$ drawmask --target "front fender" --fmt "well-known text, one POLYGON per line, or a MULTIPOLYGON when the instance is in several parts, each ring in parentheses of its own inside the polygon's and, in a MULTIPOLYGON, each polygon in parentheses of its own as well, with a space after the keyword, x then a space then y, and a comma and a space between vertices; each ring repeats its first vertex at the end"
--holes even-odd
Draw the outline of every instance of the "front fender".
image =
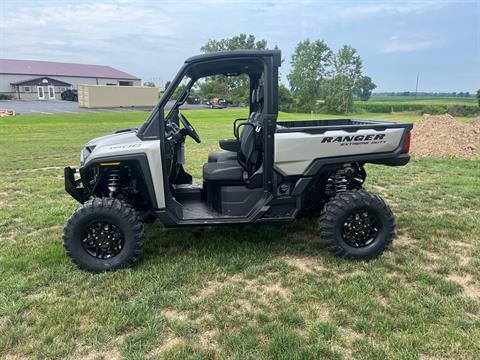
POLYGON ((81 181, 86 189, 86 191, 90 190, 91 195, 95 195, 95 190, 98 184, 95 181, 92 185, 94 170, 96 167, 100 170, 99 175, 96 180, 98 182, 105 181, 105 177, 100 176, 107 168, 114 166, 120 166, 133 170, 137 178, 140 193, 143 199, 150 205, 151 209, 158 209, 158 204, 153 183, 148 160, 146 154, 141 153, 139 154, 135 154, 108 156, 93 159, 87 163, 84 167, 80 168, 81 181))

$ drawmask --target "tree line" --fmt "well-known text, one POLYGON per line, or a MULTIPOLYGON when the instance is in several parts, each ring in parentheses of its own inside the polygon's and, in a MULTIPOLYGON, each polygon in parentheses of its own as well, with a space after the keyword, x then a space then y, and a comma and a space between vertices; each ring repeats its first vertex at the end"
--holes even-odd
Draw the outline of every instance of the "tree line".
MULTIPOLYGON (((322 40, 312 41, 308 39, 298 43, 290 60, 291 72, 287 76, 289 86, 279 83, 279 106, 282 111, 317 111, 321 107, 325 107, 329 112, 338 113, 346 113, 352 111, 355 96, 362 100, 368 100, 376 86, 370 77, 364 75, 362 61, 356 49, 346 44, 335 52, 322 40)), ((209 77, 198 83, 192 94, 199 97, 209 99, 216 97, 224 98, 235 104, 242 103, 248 103, 249 89, 248 76, 244 75, 233 77, 219 75, 209 77)), ((257 40, 254 35, 241 34, 233 37, 216 40, 210 40, 199 49, 204 53, 242 49, 267 49, 267 40, 257 40)))
MULTIPOLYGON (((355 99, 366 101, 372 96, 372 92, 376 87, 371 78, 363 73, 363 62, 356 49, 349 45, 344 45, 336 51, 332 50, 324 40, 313 40, 307 39, 298 43, 290 59, 291 70, 287 77, 288 85, 279 82, 279 107, 281 111, 298 112, 322 111, 343 114, 352 112, 355 99)), ((234 104, 247 104, 249 96, 249 80, 247 75, 231 76, 216 75, 208 77, 197 83, 191 92, 192 96, 208 100, 215 98, 223 98, 234 104)), ((204 53, 245 49, 267 49, 267 40, 257 40, 254 35, 241 34, 237 36, 217 40, 211 39, 199 49, 204 53)), ((375 96, 421 96, 444 97, 468 97, 473 96, 468 92, 435 93, 423 92, 388 92, 375 94, 375 96)), ((178 97, 186 86, 181 84, 174 95, 178 97)), ((480 90, 476 95, 480 104, 480 90)))

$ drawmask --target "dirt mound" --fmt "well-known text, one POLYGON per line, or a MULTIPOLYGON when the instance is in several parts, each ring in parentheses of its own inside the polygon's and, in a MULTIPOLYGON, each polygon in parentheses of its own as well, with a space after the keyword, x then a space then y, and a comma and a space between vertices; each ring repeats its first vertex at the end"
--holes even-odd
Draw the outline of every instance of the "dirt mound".
POLYGON ((434 116, 426 114, 421 120, 414 124, 412 135, 411 152, 418 157, 424 157, 431 156, 447 158, 472 159, 480 156, 480 117, 467 122, 460 122, 450 115, 447 114, 434 116))
POLYGON ((475 118, 468 122, 472 125, 476 126, 480 126, 480 117, 476 117, 478 118, 475 118))

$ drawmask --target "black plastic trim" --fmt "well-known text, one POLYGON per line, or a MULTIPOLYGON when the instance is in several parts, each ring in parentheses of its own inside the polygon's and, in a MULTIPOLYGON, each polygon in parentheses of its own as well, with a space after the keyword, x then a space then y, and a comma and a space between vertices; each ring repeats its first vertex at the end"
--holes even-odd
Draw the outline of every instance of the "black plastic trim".
POLYGON ((274 199, 269 192, 264 192, 256 204, 252 209, 247 216, 227 216, 223 215, 217 218, 187 219, 180 219, 179 216, 172 211, 168 207, 164 209, 156 210, 155 213, 165 227, 194 226, 204 226, 228 224, 237 224, 259 222, 261 217, 269 208, 268 203, 274 199))
POLYGON ((386 165, 391 166, 403 166, 407 164, 409 162, 411 158, 410 154, 401 154, 396 157, 392 158, 388 158, 380 159, 372 161, 367 161, 370 163, 386 165))
POLYGON ((299 179, 298 179, 294 187, 291 195, 294 196, 299 196, 303 194, 307 188, 315 178, 313 177, 303 177, 299 179))
POLYGON ((72 196, 76 200, 82 204, 89 198, 89 195, 85 188, 83 188, 81 184, 81 180, 75 180, 74 174, 76 173, 76 169, 69 167, 65 167, 64 170, 65 188, 66 192, 72 196))

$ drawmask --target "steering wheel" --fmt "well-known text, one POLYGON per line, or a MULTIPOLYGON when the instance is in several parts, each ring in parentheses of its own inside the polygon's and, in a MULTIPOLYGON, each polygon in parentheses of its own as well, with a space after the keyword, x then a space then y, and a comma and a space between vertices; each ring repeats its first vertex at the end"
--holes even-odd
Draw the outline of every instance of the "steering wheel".
POLYGON ((183 114, 179 113, 178 114, 179 120, 180 120, 183 126, 185 133, 195 140, 195 142, 200 143, 201 143, 201 140, 197 132, 196 131, 183 114))

